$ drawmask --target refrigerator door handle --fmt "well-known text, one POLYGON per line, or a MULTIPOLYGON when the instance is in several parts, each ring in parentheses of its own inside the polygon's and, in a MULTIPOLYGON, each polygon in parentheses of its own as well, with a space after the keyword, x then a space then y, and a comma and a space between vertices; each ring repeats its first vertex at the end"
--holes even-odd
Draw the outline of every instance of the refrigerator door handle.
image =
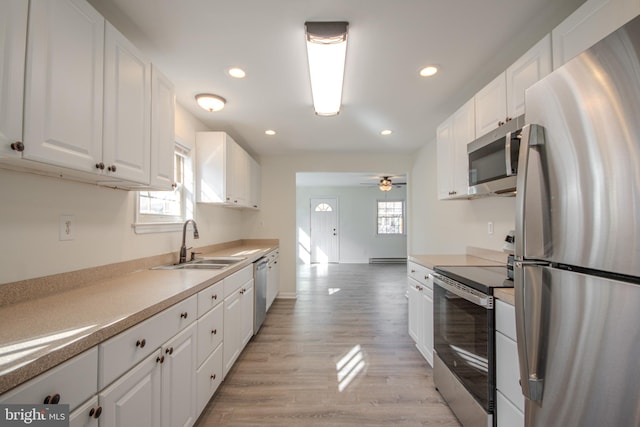
POLYGON ((551 248, 550 243, 550 227, 548 187, 546 179, 545 167, 541 153, 544 149, 545 139, 544 127, 533 124, 526 124, 522 130, 522 137, 519 151, 518 162, 516 204, 515 257, 520 260, 527 259, 546 259, 551 248))
POLYGON ((549 288, 550 274, 545 271, 546 264, 519 261, 514 264, 514 275, 516 322, 516 328, 521 384, 523 395, 532 401, 540 401, 543 397, 547 347, 549 308, 549 288))

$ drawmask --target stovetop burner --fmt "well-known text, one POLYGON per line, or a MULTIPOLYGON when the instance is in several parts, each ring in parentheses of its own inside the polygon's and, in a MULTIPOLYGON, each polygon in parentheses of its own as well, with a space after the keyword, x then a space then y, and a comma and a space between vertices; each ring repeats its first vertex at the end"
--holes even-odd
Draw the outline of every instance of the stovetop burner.
POLYGON ((506 266, 450 266, 448 267, 436 267, 435 272, 441 274, 479 291, 493 296, 493 288, 510 288, 514 286, 513 281, 509 279, 506 266))

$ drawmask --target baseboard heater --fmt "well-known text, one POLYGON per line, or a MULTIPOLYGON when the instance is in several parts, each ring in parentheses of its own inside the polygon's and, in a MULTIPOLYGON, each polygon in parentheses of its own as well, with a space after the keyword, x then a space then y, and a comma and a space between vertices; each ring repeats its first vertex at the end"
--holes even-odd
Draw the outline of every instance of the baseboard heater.
POLYGON ((372 264, 406 264, 407 260, 406 258, 369 258, 369 263, 372 264))

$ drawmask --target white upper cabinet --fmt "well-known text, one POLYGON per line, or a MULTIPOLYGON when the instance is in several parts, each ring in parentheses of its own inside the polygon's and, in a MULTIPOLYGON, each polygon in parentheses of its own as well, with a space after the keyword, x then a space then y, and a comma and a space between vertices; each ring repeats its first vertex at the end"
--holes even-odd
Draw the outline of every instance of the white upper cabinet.
POLYGON ((529 50, 513 64, 475 95, 475 131, 478 138, 524 113, 524 94, 526 89, 552 71, 551 56, 551 41, 548 34, 529 50))
POLYGON ((196 201, 202 203, 213 203, 236 207, 254 207, 258 203, 252 203, 252 195, 259 194, 259 174, 253 176, 252 167, 253 160, 226 132, 197 132, 196 137, 196 201))
POLYGON ((506 122, 507 115, 506 106, 506 82, 505 73, 502 73, 488 84, 475 95, 475 134, 479 137, 502 125, 506 122))
POLYGON ((151 74, 152 83, 151 102, 151 173, 151 187, 158 190, 171 190, 174 186, 174 171, 175 119, 175 90, 173 85, 158 69, 152 65, 151 74))
POLYGON ((3 0, 0 4, 0 58, 0 157, 21 157, 20 152, 11 148, 11 144, 22 142, 23 99, 27 28, 28 2, 21 0, 3 0))
POLYGON ((554 70, 596 43, 640 13, 640 0, 588 0, 552 31, 553 47, 553 62, 554 70))
POLYGON ((24 158, 86 172, 95 172, 102 159, 103 84, 104 34, 105 19, 84 0, 31 0, 26 68, 24 110, 24 158))
POLYGON ((468 193, 468 167, 467 144, 475 140, 474 123, 474 98, 466 103, 448 119, 439 126, 437 132, 438 191, 438 199, 445 199, 465 197, 468 193))
POLYGON ((152 75, 152 65, 139 50, 109 23, 85 0, 5 0, 0 7, 0 47, 3 53, 0 66, 0 162, 4 167, 54 175, 59 177, 129 189, 147 188, 169 190, 173 183, 174 120, 175 99, 173 85, 156 70, 152 75))
POLYGON ((259 163, 252 158, 250 158, 250 182, 249 207, 256 209, 259 209, 261 201, 261 167, 259 163))
POLYGON ((552 72, 551 45, 551 37, 549 33, 506 70, 506 84, 507 118, 515 118, 525 113, 525 93, 526 89, 547 75, 552 72))
POLYGON ((151 120, 151 63, 123 35, 107 22, 105 33, 105 57, 103 159, 107 172, 114 177, 142 184, 149 184, 151 150, 150 146, 151 120))

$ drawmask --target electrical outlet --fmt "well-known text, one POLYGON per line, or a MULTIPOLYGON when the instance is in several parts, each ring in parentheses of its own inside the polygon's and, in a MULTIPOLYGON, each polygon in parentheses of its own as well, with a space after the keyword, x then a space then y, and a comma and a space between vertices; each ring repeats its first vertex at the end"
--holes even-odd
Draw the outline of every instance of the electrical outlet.
POLYGON ((494 232, 494 223, 490 221, 489 223, 488 221, 488 226, 487 230, 489 235, 492 235, 494 232))
POLYGON ((59 240, 62 241, 74 240, 75 226, 75 219, 73 215, 61 215, 59 222, 59 240))

